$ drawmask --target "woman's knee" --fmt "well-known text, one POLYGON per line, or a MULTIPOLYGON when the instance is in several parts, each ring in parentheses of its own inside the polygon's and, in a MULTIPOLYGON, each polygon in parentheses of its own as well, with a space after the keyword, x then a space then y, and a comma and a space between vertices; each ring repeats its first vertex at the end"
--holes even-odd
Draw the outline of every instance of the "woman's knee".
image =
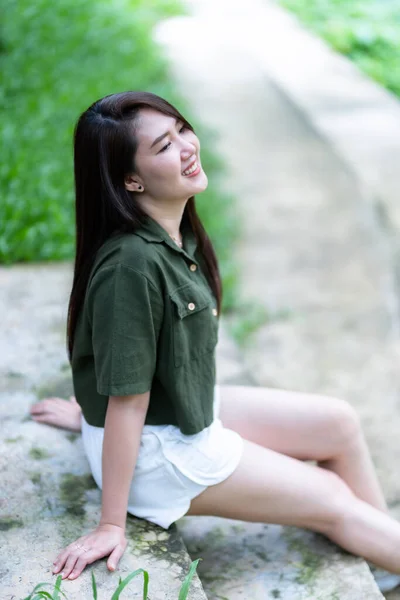
POLYGON ((349 402, 341 399, 333 398, 327 398, 326 401, 329 407, 327 411, 328 415, 327 425, 328 433, 332 434, 333 433, 338 444, 339 448, 343 449, 354 444, 362 433, 360 420, 356 411, 349 402))

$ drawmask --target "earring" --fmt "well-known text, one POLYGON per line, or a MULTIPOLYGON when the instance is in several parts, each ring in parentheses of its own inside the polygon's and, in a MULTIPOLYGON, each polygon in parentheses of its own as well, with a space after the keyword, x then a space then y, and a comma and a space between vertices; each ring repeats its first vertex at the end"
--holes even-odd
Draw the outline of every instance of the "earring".
POLYGON ((142 190, 142 186, 140 184, 138 187, 138 190, 142 190))

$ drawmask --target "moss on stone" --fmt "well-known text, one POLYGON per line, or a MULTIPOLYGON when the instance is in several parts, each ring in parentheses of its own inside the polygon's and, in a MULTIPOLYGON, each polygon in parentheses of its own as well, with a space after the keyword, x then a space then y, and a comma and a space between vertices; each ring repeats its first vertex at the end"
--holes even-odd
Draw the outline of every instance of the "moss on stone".
POLYGON ((81 517, 85 516, 85 510, 84 506, 85 500, 85 492, 90 489, 93 489, 97 487, 93 478, 90 474, 80 475, 76 475, 71 473, 67 473, 62 476, 59 489, 59 497, 67 513, 74 516, 81 517))
POLYGON ((128 540, 132 539, 132 552, 136 555, 149 554, 158 559, 166 561, 172 565, 177 566, 186 574, 190 565, 190 560, 180 534, 177 529, 176 525, 172 525, 167 531, 144 520, 135 518, 128 514, 127 521, 127 534, 128 540))
POLYGON ((79 434, 77 433, 71 432, 66 434, 66 438, 72 443, 74 443, 79 436, 79 434))
POLYGON ((5 443, 11 444, 16 443, 22 440, 23 440, 23 436, 19 435, 19 436, 7 438, 4 439, 5 443))
POLYGON ((30 479, 33 484, 37 485, 41 483, 41 473, 39 472, 34 472, 30 474, 30 479))
POLYGON ((288 546, 290 550, 296 552, 300 555, 301 561, 297 564, 298 572, 295 581, 298 583, 309 586, 313 584, 323 563, 323 558, 316 553, 310 550, 310 549, 303 540, 296 538, 292 538, 288 540, 288 546))
POLYGON ((276 589, 271 590, 270 594, 272 598, 281 598, 281 594, 280 590, 275 588, 276 589))
POLYGON ((20 519, 15 518, 11 517, 1 517, 0 520, 0 531, 7 531, 13 528, 19 528, 24 526, 23 521, 20 519))
POLYGON ((255 556, 264 562, 268 562, 271 560, 265 550, 259 549, 256 548, 254 551, 255 556))
POLYGON ((5 376, 11 379, 19 379, 24 378, 24 377, 23 373, 16 371, 10 370, 6 372, 5 376))
POLYGON ((42 460, 50 457, 49 453, 46 449, 34 446, 30 449, 29 454, 30 457, 36 460, 42 460))

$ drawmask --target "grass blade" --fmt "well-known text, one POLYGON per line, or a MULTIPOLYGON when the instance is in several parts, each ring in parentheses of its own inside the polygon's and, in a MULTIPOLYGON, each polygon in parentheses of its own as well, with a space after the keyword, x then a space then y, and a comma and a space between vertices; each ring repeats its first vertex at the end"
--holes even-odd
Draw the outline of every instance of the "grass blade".
POLYGON ((97 587, 95 579, 94 573, 93 570, 91 574, 92 580, 92 584, 93 600, 97 600, 97 587))
POLYGON ((43 586, 48 586, 52 584, 42 582, 36 585, 28 597, 27 597, 23 600, 34 600, 34 594, 36 594, 40 587, 41 588, 43 586))
POLYGON ((130 574, 123 580, 121 580, 111 599, 112 600, 119 600, 120 594, 123 590, 130 582, 133 578, 142 573, 144 578, 143 593, 143 600, 147 600, 149 577, 148 572, 142 569, 138 569, 130 574))
POLYGON ((186 600, 192 580, 197 568, 198 564, 201 559, 197 559, 191 563, 190 570, 183 583, 180 590, 178 600, 186 600))
POLYGON ((53 592, 53 600, 60 600, 60 591, 62 579, 61 575, 59 575, 56 580, 53 592))

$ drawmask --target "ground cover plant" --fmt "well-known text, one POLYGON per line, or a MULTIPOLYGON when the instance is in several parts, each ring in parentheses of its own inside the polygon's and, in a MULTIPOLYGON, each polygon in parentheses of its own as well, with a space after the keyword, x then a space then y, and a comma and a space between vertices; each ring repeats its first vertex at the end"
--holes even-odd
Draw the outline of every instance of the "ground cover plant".
MULTIPOLYGON (((29 596, 23 600, 62 600, 63 597, 67 600, 67 597, 61 589, 62 578, 58 575, 52 593, 42 589, 44 586, 53 588, 52 584, 41 583, 36 586, 29 596)), ((151 600, 148 596, 149 584, 149 576, 148 572, 142 569, 137 569, 124 579, 120 579, 117 587, 110 600, 119 600, 122 592, 135 577, 143 574, 143 600, 151 600)), ((177 600, 187 600, 191 582, 196 571, 197 566, 200 558, 192 562, 188 573, 180 589, 179 595, 177 600)), ((92 600, 98 600, 98 592, 94 574, 91 572, 92 582, 92 600)), ((89 600, 89 598, 85 598, 84 600, 89 600)))
POLYGON ((219 176, 223 175, 223 166, 213 150, 213 133, 205 128, 191 113, 184 99, 177 94, 160 49, 152 39, 152 28, 159 19, 184 12, 176 0, 120 0, 111 3, 106 0, 40 0, 0 0, 2 19, 0 30, 0 68, 3 76, 0 82, 0 136, 3 142, 3 154, 0 169, 0 263, 58 260, 72 260, 74 251, 74 224, 72 142, 73 127, 80 113, 95 100, 107 94, 130 89, 151 91, 164 97, 175 105, 192 123, 202 142, 202 162, 209 179, 209 188, 197 200, 198 209, 217 251, 225 284, 224 309, 233 303, 235 273, 231 258, 232 243, 237 236, 237 223, 231 198, 221 192, 219 176))
POLYGON ((294 12, 304 24, 324 38, 334 49, 345 55, 357 64, 365 73, 398 96, 400 96, 400 3, 396 0, 279 0, 280 4, 294 12))

